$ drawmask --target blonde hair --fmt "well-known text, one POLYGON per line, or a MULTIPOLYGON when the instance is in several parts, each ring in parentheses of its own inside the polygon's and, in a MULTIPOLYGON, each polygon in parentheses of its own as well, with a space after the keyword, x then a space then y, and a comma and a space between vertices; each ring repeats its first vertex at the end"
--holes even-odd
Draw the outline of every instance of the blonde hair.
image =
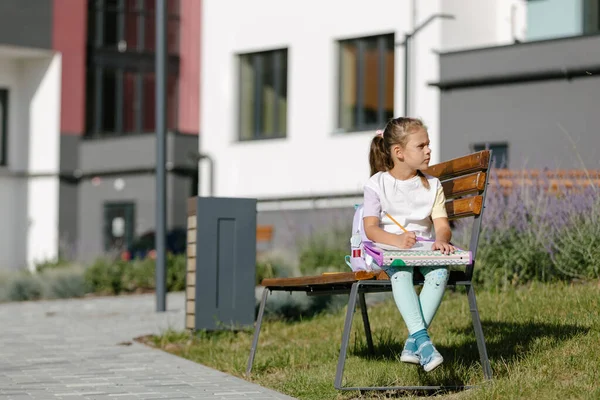
MULTIPOLYGON (((375 136, 372 140, 369 153, 370 177, 379 172, 385 172, 391 170, 394 166, 394 162, 390 150, 393 145, 399 145, 405 149, 410 134, 422 129, 427 130, 426 126, 420 119, 404 117, 399 117, 388 122, 382 133, 375 136)), ((428 180, 419 169, 416 173, 420 176, 423 186, 429 189, 430 187, 428 180)))

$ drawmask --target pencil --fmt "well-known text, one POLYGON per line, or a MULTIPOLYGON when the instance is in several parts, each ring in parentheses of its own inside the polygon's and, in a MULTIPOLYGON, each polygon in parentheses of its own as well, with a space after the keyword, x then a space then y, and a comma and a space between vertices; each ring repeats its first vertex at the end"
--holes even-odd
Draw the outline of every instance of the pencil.
POLYGON ((389 218, 399 227, 406 233, 408 233, 408 231, 399 223, 388 213, 386 212, 384 212, 387 217, 389 218))

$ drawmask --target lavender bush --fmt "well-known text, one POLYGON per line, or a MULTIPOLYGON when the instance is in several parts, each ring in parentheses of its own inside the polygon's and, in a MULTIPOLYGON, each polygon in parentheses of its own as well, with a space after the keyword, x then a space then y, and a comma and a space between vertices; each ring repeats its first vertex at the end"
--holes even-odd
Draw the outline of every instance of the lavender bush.
MULTIPOLYGON (((598 188, 592 184, 575 184, 570 187, 557 185, 549 180, 546 173, 540 177, 528 176, 512 180, 512 186, 501 185, 497 175, 492 170, 477 254, 478 263, 475 272, 475 280, 487 286, 498 287, 520 284, 533 280, 544 281, 598 278, 600 257, 600 204, 597 194, 598 188)), ((469 242, 467 221, 457 221, 454 234, 455 241, 464 246, 469 242)))

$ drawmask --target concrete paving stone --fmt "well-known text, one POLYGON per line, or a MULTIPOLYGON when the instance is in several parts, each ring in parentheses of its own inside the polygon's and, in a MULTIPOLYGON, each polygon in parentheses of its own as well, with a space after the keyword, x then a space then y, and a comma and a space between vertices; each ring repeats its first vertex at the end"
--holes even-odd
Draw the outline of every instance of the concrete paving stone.
POLYGON ((134 338, 150 334, 160 334, 169 329, 179 331, 184 330, 185 304, 184 293, 170 293, 167 298, 168 311, 160 314, 155 311, 155 295, 107 297, 0 304, 0 399, 7 399, 125 399, 163 398, 220 399, 292 399, 282 394, 196 363, 135 342, 134 338))

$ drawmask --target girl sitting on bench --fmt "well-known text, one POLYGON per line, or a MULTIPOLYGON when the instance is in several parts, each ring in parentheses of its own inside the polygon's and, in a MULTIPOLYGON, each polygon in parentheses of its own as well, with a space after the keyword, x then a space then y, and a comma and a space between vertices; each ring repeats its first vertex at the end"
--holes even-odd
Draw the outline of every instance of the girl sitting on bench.
MULTIPOLYGON (((365 233, 369 240, 406 249, 411 248, 419 237, 435 240, 432 249, 448 254, 456 249, 450 244, 451 232, 445 207, 445 197, 440 180, 421 172, 428 168, 431 154, 430 143, 426 126, 418 119, 400 117, 389 121, 383 131, 378 131, 371 143, 369 157, 371 177, 364 187, 364 209, 363 220, 365 233), (406 229, 406 233, 394 221, 406 229)), ((442 300, 449 275, 448 267, 419 267, 425 279, 423 289, 418 296, 413 283, 413 267, 383 267, 391 280, 393 297, 407 327, 409 335, 401 355, 401 361, 420 365, 428 372, 439 366, 444 360, 432 343, 427 330, 442 300)))

